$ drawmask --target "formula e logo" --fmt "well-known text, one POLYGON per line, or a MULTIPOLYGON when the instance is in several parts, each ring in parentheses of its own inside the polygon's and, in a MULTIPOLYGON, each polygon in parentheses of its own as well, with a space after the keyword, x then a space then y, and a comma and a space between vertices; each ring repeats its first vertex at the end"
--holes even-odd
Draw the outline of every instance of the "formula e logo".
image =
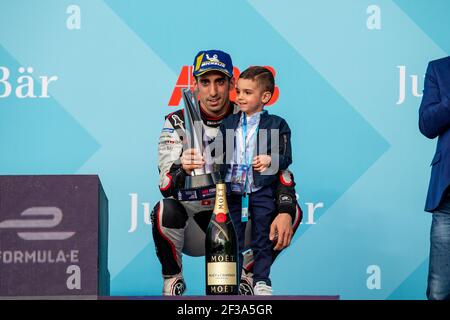
MULTIPOLYGON (((0 229, 7 229, 30 228, 30 229, 51 228, 58 226, 62 220, 63 214, 59 208, 55 207, 31 207, 21 213, 21 217, 35 217, 52 216, 52 219, 29 219, 7 220, 0 222, 0 229)), ((65 240, 73 236, 76 232, 17 232, 17 234, 21 239, 28 240, 65 240)))

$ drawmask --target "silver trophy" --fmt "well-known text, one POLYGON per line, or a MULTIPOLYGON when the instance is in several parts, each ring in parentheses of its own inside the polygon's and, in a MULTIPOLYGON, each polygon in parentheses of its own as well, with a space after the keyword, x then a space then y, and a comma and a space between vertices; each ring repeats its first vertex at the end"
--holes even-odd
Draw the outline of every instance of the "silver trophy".
MULTIPOLYGON (((182 93, 184 104, 184 113, 187 143, 187 148, 193 148, 198 150, 202 156, 204 155, 205 147, 203 140, 204 134, 204 130, 200 113, 200 109, 197 97, 197 92, 193 92, 189 89, 183 89, 182 93)), ((211 173, 206 172, 205 168, 199 168, 192 171, 191 175, 186 177, 185 184, 185 189, 193 189, 212 186, 215 184, 211 173)))

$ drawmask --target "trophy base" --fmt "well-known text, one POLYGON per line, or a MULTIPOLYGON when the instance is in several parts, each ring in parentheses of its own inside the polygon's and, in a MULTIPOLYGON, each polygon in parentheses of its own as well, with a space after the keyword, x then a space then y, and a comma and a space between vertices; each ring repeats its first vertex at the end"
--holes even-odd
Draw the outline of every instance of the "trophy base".
POLYGON ((207 174, 198 175, 194 176, 186 176, 185 185, 185 189, 193 189, 210 187, 215 185, 213 177, 211 173, 207 173, 207 174))

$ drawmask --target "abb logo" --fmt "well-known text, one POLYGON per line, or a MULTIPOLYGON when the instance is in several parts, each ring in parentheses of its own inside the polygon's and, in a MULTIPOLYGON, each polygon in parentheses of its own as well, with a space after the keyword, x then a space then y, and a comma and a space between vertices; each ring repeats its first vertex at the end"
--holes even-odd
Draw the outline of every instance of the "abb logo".
MULTIPOLYGON (((179 106, 180 102, 182 98, 182 89, 191 86, 193 86, 194 82, 194 78, 192 75, 192 66, 183 66, 180 73, 173 91, 169 101, 168 106, 179 106)), ((270 101, 266 106, 269 106, 273 104, 278 100, 279 94, 279 88, 275 85, 274 93, 270 101)), ((236 80, 239 77, 240 73, 239 69, 237 67, 233 67, 233 73, 236 80)), ((236 93, 234 87, 230 94, 230 100, 235 101, 236 93)), ((269 66, 264 66, 271 71, 274 77, 276 77, 275 69, 269 66)))

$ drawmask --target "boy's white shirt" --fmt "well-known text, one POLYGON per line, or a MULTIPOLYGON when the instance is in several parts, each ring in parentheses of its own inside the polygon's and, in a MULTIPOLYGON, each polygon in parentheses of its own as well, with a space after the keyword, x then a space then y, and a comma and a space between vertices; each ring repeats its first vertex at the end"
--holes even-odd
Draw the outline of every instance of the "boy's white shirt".
POLYGON ((251 153, 251 158, 244 160, 244 151, 243 128, 242 128, 244 116, 246 116, 245 112, 242 112, 238 126, 236 130, 236 145, 233 154, 231 166, 228 170, 226 177, 226 181, 229 182, 231 181, 231 171, 234 164, 244 164, 249 163, 250 168, 247 174, 247 185, 246 192, 249 193, 258 191, 262 187, 255 187, 253 183, 253 170, 251 170, 252 166, 253 159, 255 155, 253 153, 256 148, 257 139, 256 135, 259 124, 262 111, 260 111, 249 116, 247 115, 247 129, 246 150, 245 154, 248 158, 251 153))

